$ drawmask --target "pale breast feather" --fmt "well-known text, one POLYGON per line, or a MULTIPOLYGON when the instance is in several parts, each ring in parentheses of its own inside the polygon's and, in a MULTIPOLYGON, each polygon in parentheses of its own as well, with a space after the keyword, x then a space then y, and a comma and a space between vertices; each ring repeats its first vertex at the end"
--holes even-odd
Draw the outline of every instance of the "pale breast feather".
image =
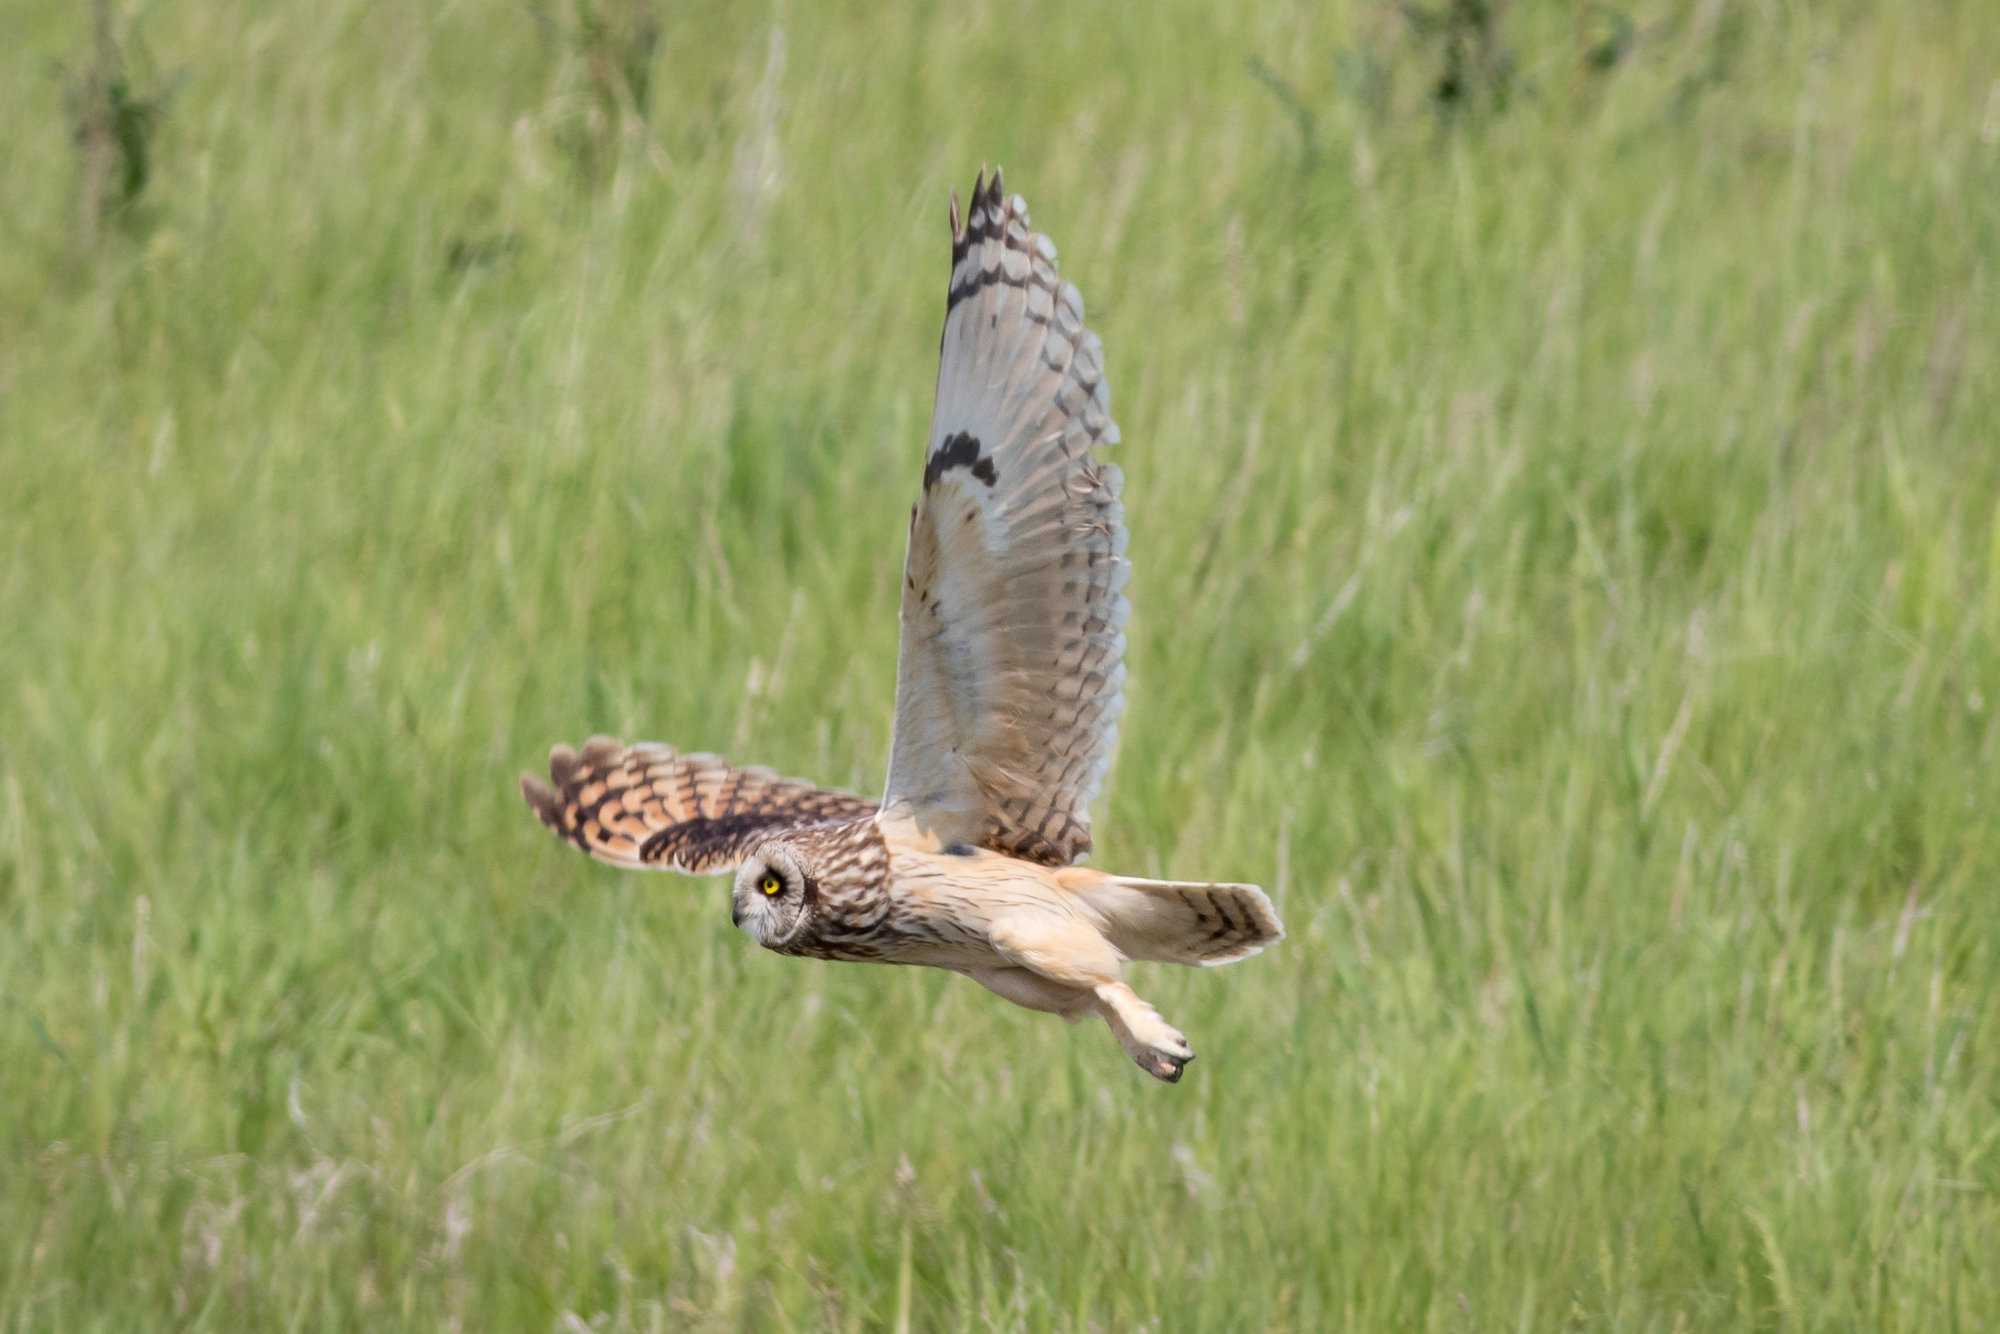
POLYGON ((953 263, 932 428, 906 558, 895 729, 884 815, 911 819, 944 842, 966 842, 1052 865, 1073 863, 1090 849, 1088 806, 1110 765, 1122 703, 1126 562, 1119 470, 1094 458, 1093 447, 1117 442, 1098 339, 1084 328, 1081 296, 1057 275, 1054 245, 1030 230, 1024 201, 1006 197, 999 173, 975 189, 963 228, 954 207, 953 263))

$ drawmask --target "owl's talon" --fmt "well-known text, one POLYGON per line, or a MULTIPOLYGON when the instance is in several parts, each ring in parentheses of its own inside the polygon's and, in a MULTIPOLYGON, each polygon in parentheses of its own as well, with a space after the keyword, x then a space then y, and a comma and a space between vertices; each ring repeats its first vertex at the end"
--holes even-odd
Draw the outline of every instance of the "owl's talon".
POLYGON ((1138 1062, 1147 1073, 1164 1082, 1173 1083, 1179 1082, 1186 1066, 1195 1056, 1191 1052, 1185 1056, 1178 1056, 1159 1051, 1152 1051, 1138 1062))

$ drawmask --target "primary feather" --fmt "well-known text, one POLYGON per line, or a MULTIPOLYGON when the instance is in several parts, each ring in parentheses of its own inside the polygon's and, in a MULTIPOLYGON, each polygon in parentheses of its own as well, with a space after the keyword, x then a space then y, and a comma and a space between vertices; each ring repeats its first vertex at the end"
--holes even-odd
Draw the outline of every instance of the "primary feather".
POLYGON ((909 820, 944 843, 968 843, 1056 867, 1080 860, 1091 848, 1088 807, 1110 765, 1123 703, 1126 558, 1119 470, 1094 458, 1092 447, 1117 442, 1098 338, 1084 328, 1082 298, 1057 272, 1054 245, 1031 230, 1024 200, 1007 196, 997 169, 990 183, 975 186, 965 226, 954 226, 953 267, 923 487, 912 517, 902 599, 896 713, 884 814, 909 820))
POLYGON ((627 747, 610 737, 592 737, 580 753, 563 744, 552 749, 549 762, 552 784, 530 773, 520 776, 523 796, 550 830, 598 860, 630 869, 669 869, 702 876, 732 870, 756 844, 781 831, 866 818, 877 810, 873 801, 754 766, 735 767, 720 756, 702 753, 683 754, 664 744, 643 743, 627 747))

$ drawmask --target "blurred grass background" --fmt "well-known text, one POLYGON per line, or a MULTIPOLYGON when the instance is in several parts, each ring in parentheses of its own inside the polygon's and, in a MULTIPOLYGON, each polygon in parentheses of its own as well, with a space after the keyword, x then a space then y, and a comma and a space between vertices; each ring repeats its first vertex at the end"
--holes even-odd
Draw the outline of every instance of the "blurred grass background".
POLYGON ((1673 0, 1101 6, 996 4, 155 3, 136 13, 26 0, 0 63, 0 1191, 0 1322, 10 1329, 1974 1330, 2000 1327, 2000 1017, 1994 755, 2000 706, 1999 9, 1944 1, 1673 0), (1098 827, 1098 866, 1262 881, 1292 931, 1271 955, 1213 974, 1143 967, 1139 983, 1202 1053, 1179 1088, 1148 1082, 1096 1024, 1072 1030, 940 973, 805 964, 758 952, 730 928, 718 883, 615 875, 550 840, 520 804, 514 774, 595 731, 669 740, 871 792, 884 776, 903 532, 927 420, 948 261, 944 198, 997 160, 1058 244, 1107 348, 1132 536, 1131 710, 1098 827))

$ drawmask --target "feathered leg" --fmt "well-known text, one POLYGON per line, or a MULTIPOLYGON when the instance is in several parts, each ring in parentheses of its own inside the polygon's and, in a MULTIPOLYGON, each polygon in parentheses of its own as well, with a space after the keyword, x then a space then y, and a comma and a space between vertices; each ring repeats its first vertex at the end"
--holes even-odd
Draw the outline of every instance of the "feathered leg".
MULTIPOLYGON (((1074 994, 1079 1005, 1101 1015, 1122 1047, 1144 1071, 1166 1082, 1176 1082, 1194 1054, 1184 1038, 1122 980, 1122 959, 1109 943, 1084 921, 1035 913, 1013 913, 992 924, 989 939, 1016 969, 994 970, 994 978, 973 974, 991 990, 1034 1009, 1057 1008, 1017 997, 1012 991, 1059 1001, 1054 988, 1044 991, 1026 987, 1023 980, 1004 976, 1023 969, 1074 994)), ((1069 1017, 1073 1010, 1061 1007, 1055 1011, 1069 1017)))

